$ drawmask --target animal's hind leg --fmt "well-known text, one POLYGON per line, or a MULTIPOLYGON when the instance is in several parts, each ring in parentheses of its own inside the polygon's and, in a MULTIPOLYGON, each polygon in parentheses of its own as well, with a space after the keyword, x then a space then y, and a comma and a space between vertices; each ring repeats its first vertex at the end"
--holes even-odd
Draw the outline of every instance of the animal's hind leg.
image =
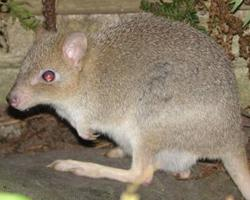
POLYGON ((174 172, 173 174, 176 178, 178 180, 187 180, 191 178, 191 170, 190 169, 186 169, 186 170, 178 172, 174 172))
POLYGON ((149 154, 144 154, 144 149, 133 153, 133 158, 132 165, 131 169, 128 170, 115 168, 94 163, 87 162, 83 162, 72 160, 58 160, 47 166, 59 171, 71 172, 79 176, 83 176, 95 178, 107 178, 117 180, 123 182, 129 182, 144 183, 148 183, 152 180, 154 171, 154 167, 152 161, 150 158, 149 154))
POLYGON ((223 156, 222 160, 226 169, 236 184, 243 195, 247 200, 250 200, 250 173, 247 158, 246 152, 244 148, 243 147, 240 153, 227 153, 223 156))

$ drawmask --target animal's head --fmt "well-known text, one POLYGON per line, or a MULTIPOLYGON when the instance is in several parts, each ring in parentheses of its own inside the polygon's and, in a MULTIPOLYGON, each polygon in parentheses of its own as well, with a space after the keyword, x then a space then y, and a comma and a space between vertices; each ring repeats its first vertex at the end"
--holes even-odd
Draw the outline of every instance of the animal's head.
POLYGON ((36 40, 24 60, 14 85, 8 95, 7 100, 11 106, 19 110, 23 110, 39 104, 53 104, 54 100, 66 99, 71 96, 78 87, 79 73, 81 70, 81 62, 87 50, 87 40, 85 34, 80 32, 75 32, 70 34, 66 34, 43 32, 36 40))

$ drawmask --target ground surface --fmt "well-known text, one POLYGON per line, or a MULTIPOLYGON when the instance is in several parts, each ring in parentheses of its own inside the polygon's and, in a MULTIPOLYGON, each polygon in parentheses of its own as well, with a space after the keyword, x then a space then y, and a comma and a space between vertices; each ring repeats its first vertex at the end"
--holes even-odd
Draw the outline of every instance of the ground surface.
MULTIPOLYGON (((94 143, 85 143, 74 136, 73 130, 59 120, 47 114, 36 115, 26 118, 26 116, 18 116, 19 119, 25 117, 24 121, 8 117, 4 111, 4 109, 0 109, 0 191, 19 192, 17 193, 25 194, 35 200, 110 200, 118 200, 121 194, 126 188, 126 184, 104 179, 95 180, 83 177, 78 177, 69 173, 57 172, 45 167, 56 159, 73 159, 93 162, 121 168, 129 168, 130 164, 130 158, 114 159, 108 158, 103 155, 111 148, 110 143, 101 139, 94 143), (10 134, 14 132, 20 136, 14 136, 10 134), (8 137, 1 137, 1 135, 7 135, 8 137)), ((177 180, 171 175, 164 172, 157 172, 152 183, 148 186, 141 186, 138 192, 142 200, 223 200, 228 195, 233 194, 236 200, 243 199, 235 185, 225 171, 220 163, 199 163, 192 169, 193 175, 191 180, 183 181, 177 180)), ((246 129, 249 136, 249 129, 246 129)))
MULTIPOLYGON (((105 151, 102 149, 95 149, 89 148, 76 151, 51 151, 44 153, 11 155, 5 158, 0 158, 0 190, 22 193, 27 195, 36 200, 114 200, 118 200, 120 195, 126 188, 125 184, 114 181, 102 179, 96 180, 83 177, 77 177, 69 173, 57 172, 44 167, 56 159, 66 159, 70 158, 79 160, 90 161, 123 168, 128 168, 130 162, 129 158, 119 159, 114 159, 106 158, 102 155, 105 151)), ((139 192, 142 200, 220 200, 224 199, 226 195, 233 194, 239 200, 241 197, 237 189, 227 174, 222 171, 217 171, 208 176, 196 180, 178 181, 174 177, 163 172, 157 172, 152 184, 148 186, 142 186, 139 192)))

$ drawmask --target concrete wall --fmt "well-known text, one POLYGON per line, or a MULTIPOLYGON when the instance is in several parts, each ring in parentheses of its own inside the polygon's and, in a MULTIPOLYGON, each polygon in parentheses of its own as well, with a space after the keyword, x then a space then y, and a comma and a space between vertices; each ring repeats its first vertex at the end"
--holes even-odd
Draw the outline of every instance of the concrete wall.
MULTIPOLYGON (((62 0, 57 0, 56 9, 58 14, 58 24, 59 28, 63 24, 67 24, 67 27, 72 30, 96 31, 108 24, 117 23, 124 18, 130 17, 133 14, 126 14, 129 13, 134 13, 139 12, 139 8, 140 0, 74 0, 70 1, 62 0)), ((5 104, 5 96, 13 83, 21 62, 27 52, 33 41, 34 35, 33 31, 24 30, 17 21, 13 22, 11 18, 3 20, 6 25, 7 38, 9 47, 9 52, 7 53, 0 48, 0 104, 5 104)), ((246 67, 246 62, 241 59, 237 59, 234 63, 235 70, 239 85, 240 90, 242 107, 245 107, 250 104, 250 83, 248 77, 248 70, 246 67)), ((41 14, 41 0, 33 0, 29 2, 30 6, 29 8, 34 14, 39 15, 41 14)), ((246 11, 250 9, 250 7, 243 7, 244 9, 237 13, 242 17, 246 15, 246 11)), ((207 21, 207 14, 200 17, 203 24, 207 21)), ((239 50, 236 44, 234 48, 235 53, 239 50)), ((0 23, 4 23, 2 19, 0 23)), ((17 1, 23 2, 22 0, 17 1)))

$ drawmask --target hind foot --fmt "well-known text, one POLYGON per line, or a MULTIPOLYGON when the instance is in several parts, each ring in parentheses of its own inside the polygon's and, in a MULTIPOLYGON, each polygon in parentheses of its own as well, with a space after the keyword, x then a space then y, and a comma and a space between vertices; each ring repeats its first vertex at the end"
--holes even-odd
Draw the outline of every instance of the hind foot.
POLYGON ((106 156, 109 158, 121 158, 125 157, 126 154, 124 152, 121 148, 117 147, 114 148, 109 151, 105 153, 105 157, 106 156))
POLYGON ((191 170, 189 169, 184 171, 178 172, 174 172, 173 174, 177 180, 187 180, 191 178, 191 170))

